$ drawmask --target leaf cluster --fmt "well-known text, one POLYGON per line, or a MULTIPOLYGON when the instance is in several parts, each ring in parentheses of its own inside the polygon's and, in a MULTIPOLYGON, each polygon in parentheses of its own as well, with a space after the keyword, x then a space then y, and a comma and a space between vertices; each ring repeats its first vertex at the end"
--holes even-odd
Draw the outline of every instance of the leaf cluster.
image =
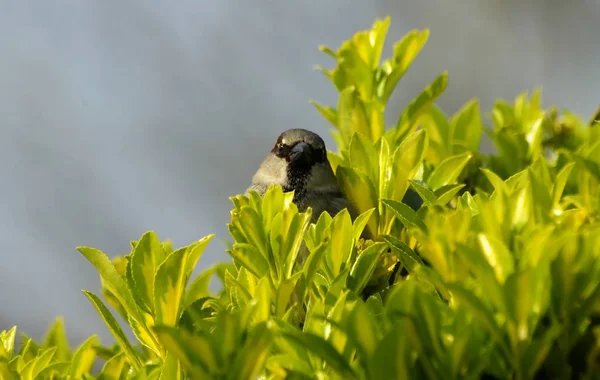
POLYGON ((359 214, 354 220, 346 209, 336 215, 322 214, 311 224, 312 208, 301 213, 293 202, 293 194, 272 185, 263 197, 254 192, 233 197, 229 231, 233 240, 228 252, 232 261, 212 266, 193 279, 191 275, 212 235, 177 250, 150 230, 132 244, 129 254, 111 259, 98 249, 80 246, 79 251, 99 271, 103 297, 84 290, 117 342, 105 348, 94 335, 72 353, 67 344, 60 318, 40 345, 24 335, 20 351, 15 351, 16 328, 0 333, 0 374, 2 378, 99 379, 362 379, 597 378, 600 371, 600 130, 597 115, 588 124, 567 111, 542 108, 540 91, 519 95, 513 102, 497 101, 487 118, 482 116, 477 100, 471 100, 450 117, 434 104, 448 86, 447 73, 442 73, 412 100, 389 129, 383 115, 391 95, 428 39, 428 30, 410 32, 394 45, 392 58, 380 60, 390 19, 377 20, 371 29, 359 32, 335 50, 321 47, 336 63, 332 70, 319 67, 340 94, 336 108, 312 103, 330 125, 339 151, 327 153, 341 188, 359 214), (492 141, 497 152, 487 155, 478 150, 485 135, 492 141), (127 323, 137 341, 129 341, 114 313, 127 323), (94 360, 105 360, 101 372, 91 375, 94 360), (209 285, 214 277, 221 281, 221 290, 212 293, 209 285))

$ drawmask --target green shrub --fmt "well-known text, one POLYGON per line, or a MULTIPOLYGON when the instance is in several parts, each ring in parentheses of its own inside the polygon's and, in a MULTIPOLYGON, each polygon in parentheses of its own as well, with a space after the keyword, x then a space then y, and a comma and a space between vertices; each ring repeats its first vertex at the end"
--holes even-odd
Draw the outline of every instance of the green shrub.
POLYGON ((394 89, 428 39, 429 31, 412 31, 394 45, 392 58, 380 60, 390 18, 376 21, 372 29, 360 32, 336 50, 321 47, 337 63, 332 70, 320 69, 340 93, 336 108, 313 104, 330 124, 339 151, 328 154, 342 189, 361 215, 353 221, 346 210, 333 217, 323 213, 316 224, 310 224, 312 209, 300 213, 292 201, 293 195, 273 185, 262 199, 255 192, 232 197, 230 263, 216 264, 192 280, 192 273, 212 235, 175 250, 151 231, 132 243, 130 254, 110 259, 98 249, 80 246, 79 250, 100 273, 103 298, 84 290, 117 342, 105 348, 94 335, 72 353, 59 318, 42 344, 23 335, 19 352, 14 349, 16 327, 0 334, 0 374, 2 378, 101 379, 247 379, 260 378, 377 379, 600 378, 600 327, 596 327, 600 312, 600 127, 596 120, 586 124, 571 113, 542 108, 539 91, 518 96, 512 103, 498 101, 491 111, 491 128, 485 125, 476 99, 448 118, 434 103, 447 87, 447 73, 440 74, 410 103, 390 129, 383 114, 394 89), (402 202, 409 189, 420 196, 422 204, 416 211, 402 202), (497 152, 489 156, 478 151, 484 133, 494 143, 497 152), (116 312, 127 322, 138 342, 131 343, 112 313, 116 312), (296 265, 297 252, 304 241, 310 253, 303 266, 296 265), (212 293, 208 286, 214 275, 223 283, 220 292, 212 293), (96 359, 105 361, 100 373, 89 374, 96 359), (365 229, 370 239, 360 237, 365 229))

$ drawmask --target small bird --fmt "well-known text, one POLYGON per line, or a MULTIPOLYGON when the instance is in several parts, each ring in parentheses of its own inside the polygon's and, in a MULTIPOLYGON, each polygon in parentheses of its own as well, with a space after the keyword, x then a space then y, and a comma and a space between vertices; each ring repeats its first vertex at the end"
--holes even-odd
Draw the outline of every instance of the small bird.
POLYGON ((347 208, 353 220, 357 214, 345 197, 338 185, 335 175, 327 158, 326 146, 322 138, 315 133, 304 129, 290 129, 281 133, 273 147, 262 162, 259 168, 252 178, 252 185, 248 188, 256 191, 262 196, 271 184, 280 185, 285 192, 294 191, 294 197, 293 201, 301 212, 305 211, 307 207, 312 207, 312 218, 311 222, 315 223, 323 211, 327 211, 332 217, 345 208, 347 208))

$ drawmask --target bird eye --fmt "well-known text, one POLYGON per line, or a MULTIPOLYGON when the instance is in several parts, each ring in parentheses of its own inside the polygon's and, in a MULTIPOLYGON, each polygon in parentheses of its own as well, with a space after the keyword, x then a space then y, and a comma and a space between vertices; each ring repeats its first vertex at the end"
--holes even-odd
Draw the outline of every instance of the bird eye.
POLYGON ((286 145, 281 143, 278 143, 275 148, 276 152, 275 152, 277 156, 282 157, 284 157, 288 155, 289 153, 289 146, 286 145))

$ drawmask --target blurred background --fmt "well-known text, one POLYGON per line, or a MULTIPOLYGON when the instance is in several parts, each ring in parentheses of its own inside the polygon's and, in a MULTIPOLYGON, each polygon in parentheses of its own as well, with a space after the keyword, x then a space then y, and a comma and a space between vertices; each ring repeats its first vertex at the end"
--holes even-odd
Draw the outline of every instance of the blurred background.
POLYGON ((200 261, 201 268, 228 258, 224 252, 230 206, 228 197, 245 191, 256 168, 282 129, 307 128, 320 133, 333 148, 328 125, 307 101, 313 98, 327 105, 335 104, 338 95, 325 77, 311 69, 314 63, 332 67, 330 58, 316 49, 321 43, 335 48, 355 32, 370 27, 376 17, 393 17, 384 56, 389 55, 392 44, 413 28, 431 28, 430 40, 398 87, 387 112, 388 125, 394 122, 406 104, 443 70, 450 71, 449 89, 437 103, 449 114, 473 97, 478 97, 486 114, 497 97, 512 100, 519 92, 541 86, 544 104, 568 108, 588 120, 600 101, 600 0, 409 1, 238 1, 234 0, 161 2, 144 0, 114 1, 57 0, 50 2, 0 0, 0 242, 2 246, 0 270, 0 331, 17 324, 21 331, 40 339, 57 314, 64 316, 71 344, 77 344, 94 332, 106 343, 113 341, 105 326, 80 289, 100 291, 99 277, 93 267, 74 248, 79 245, 94 246, 112 256, 129 252, 129 242, 151 228, 163 239, 172 238, 175 247, 186 245, 212 232, 218 234, 200 261))

